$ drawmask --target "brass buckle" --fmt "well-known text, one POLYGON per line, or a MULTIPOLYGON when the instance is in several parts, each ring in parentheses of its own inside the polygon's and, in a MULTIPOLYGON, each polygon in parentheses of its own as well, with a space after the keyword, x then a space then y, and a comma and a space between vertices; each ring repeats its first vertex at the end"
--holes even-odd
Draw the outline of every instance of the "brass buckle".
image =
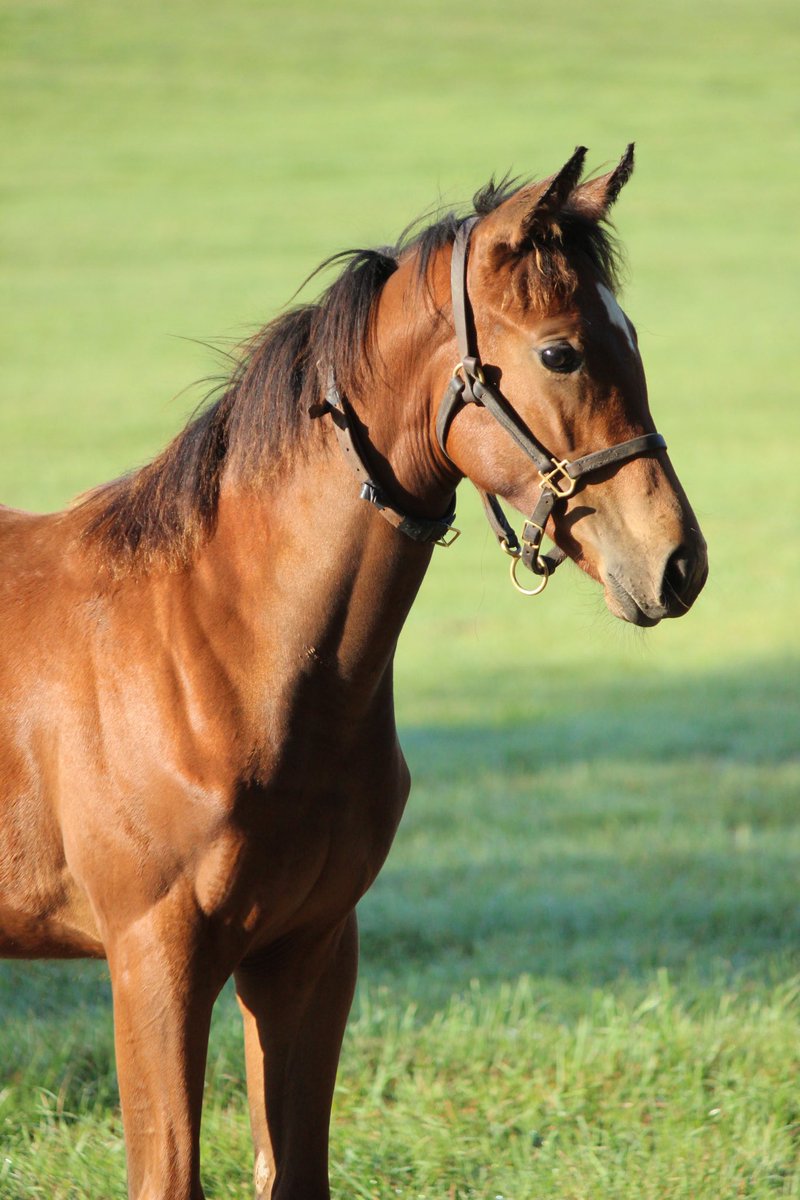
POLYGON ((553 459, 554 469, 548 472, 540 472, 541 480, 539 484, 540 488, 548 487, 555 495, 561 498, 567 498, 573 494, 578 481, 568 474, 569 460, 557 460, 553 459), (561 476, 568 486, 562 488, 553 482, 553 476, 561 476))
POLYGON ((442 537, 436 540, 434 544, 444 548, 449 548, 458 538, 461 534, 461 530, 452 526, 442 535, 442 537))
POLYGON ((538 548, 541 544, 542 539, 545 535, 545 531, 543 527, 529 519, 526 519, 522 532, 522 542, 527 545, 538 548), (527 533, 529 526, 538 531, 538 538, 535 534, 532 539, 527 533))

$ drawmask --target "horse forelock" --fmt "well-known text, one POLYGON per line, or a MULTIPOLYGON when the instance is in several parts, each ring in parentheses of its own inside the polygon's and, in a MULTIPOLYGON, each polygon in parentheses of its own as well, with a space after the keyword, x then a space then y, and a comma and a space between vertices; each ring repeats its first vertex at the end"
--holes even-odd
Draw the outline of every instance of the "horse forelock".
POLYGON ((598 282, 615 294, 619 288, 623 262, 620 246, 608 226, 589 217, 579 210, 571 208, 569 203, 555 216, 549 235, 533 239, 527 259, 526 279, 529 296, 539 307, 546 308, 558 303, 570 302, 578 287, 581 265, 589 265, 598 282))

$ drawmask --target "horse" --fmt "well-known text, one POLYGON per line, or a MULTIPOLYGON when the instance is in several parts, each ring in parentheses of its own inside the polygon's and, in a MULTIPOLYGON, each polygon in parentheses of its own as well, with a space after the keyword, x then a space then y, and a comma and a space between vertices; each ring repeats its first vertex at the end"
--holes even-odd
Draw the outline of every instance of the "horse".
POLYGON ((386 860, 411 784, 394 720, 392 666, 397 640, 435 547, 454 540, 455 486, 466 477, 476 485, 518 588, 538 593, 566 556, 602 586, 609 611, 638 626, 686 614, 706 581, 706 543, 651 418, 635 328, 616 300, 618 253, 606 216, 634 167, 632 145, 612 171, 584 179, 584 147, 545 181, 488 183, 467 217, 449 213, 405 235, 395 247, 334 255, 335 279, 316 301, 286 310, 243 346, 229 379, 153 462, 80 497, 66 511, 43 515, 3 508, 0 515, 0 950, 5 957, 105 957, 110 974, 120 1095, 131 1200, 201 1200, 199 1126, 210 1019, 216 996, 233 975, 244 1027, 247 1084, 258 1200, 329 1200, 328 1127, 333 1088, 357 971, 356 905, 386 860), (528 515, 518 537, 500 501, 528 515))

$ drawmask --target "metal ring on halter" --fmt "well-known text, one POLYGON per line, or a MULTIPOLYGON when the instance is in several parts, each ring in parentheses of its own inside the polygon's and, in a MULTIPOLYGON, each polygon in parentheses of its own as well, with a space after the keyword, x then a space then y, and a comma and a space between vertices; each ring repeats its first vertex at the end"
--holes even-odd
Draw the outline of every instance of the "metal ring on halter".
MULTIPOLYGON (((482 368, 479 364, 475 369, 473 376, 480 384, 485 386, 486 382, 482 368)), ((459 361, 454 368, 451 377, 456 378, 461 370, 467 375, 463 362, 459 361)))
POLYGON ((516 590, 521 594, 525 596, 534 596, 540 594, 546 588, 549 578, 550 570, 544 557, 537 560, 543 569, 542 581, 534 589, 527 589, 520 584, 516 576, 516 570, 521 557, 514 556, 510 565, 510 575, 512 583, 516 590))

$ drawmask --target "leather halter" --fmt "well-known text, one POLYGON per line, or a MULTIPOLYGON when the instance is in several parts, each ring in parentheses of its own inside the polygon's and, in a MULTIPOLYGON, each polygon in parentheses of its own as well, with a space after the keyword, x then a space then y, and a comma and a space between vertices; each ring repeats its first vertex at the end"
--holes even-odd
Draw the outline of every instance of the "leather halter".
MULTIPOLYGON (((479 217, 470 217, 459 226, 454 241, 451 269, 453 318, 460 357, 437 414, 436 431, 438 442, 445 456, 447 432, 459 406, 471 403, 485 407, 538 469, 540 476, 540 496, 530 517, 525 521, 520 542, 508 521, 496 496, 478 489, 489 522, 503 550, 512 557, 511 575, 515 588, 527 595, 542 591, 552 571, 566 558, 565 552, 556 547, 545 556, 540 552, 546 524, 556 503, 572 495, 580 480, 586 475, 651 451, 666 448, 666 440, 658 433, 648 433, 571 461, 554 458, 533 436, 499 390, 487 380, 471 334, 467 274, 467 258, 470 235, 479 217), (535 589, 523 589, 515 575, 519 561, 543 581, 535 589)), ((438 520, 411 516, 396 506, 383 488, 372 479, 364 454, 350 425, 345 402, 337 386, 332 366, 328 366, 324 412, 331 413, 337 438, 344 455, 361 484, 360 497, 372 504, 392 526, 415 541, 448 546, 461 532, 451 526, 455 516, 455 495, 447 513, 438 520)))
POLYGON ((556 547, 546 555, 540 553, 547 521, 557 502, 572 495, 579 481, 588 474, 654 450, 667 448, 664 437, 654 431, 571 461, 552 456, 530 432, 499 390, 487 380, 471 334, 469 299, 467 287, 467 258, 470 235, 479 218, 471 217, 460 225, 455 236, 451 267, 451 290, 454 322, 460 358, 439 408, 436 424, 437 439, 445 456, 447 432, 459 406, 472 403, 485 407, 535 465, 540 475, 540 495, 532 514, 524 523, 521 542, 510 525, 496 496, 478 488, 488 520, 502 548, 512 559, 511 576, 515 586, 527 595, 543 590, 549 576, 566 557, 566 552, 556 547), (537 589, 529 590, 522 587, 516 577, 516 568, 519 561, 543 580, 537 589))

